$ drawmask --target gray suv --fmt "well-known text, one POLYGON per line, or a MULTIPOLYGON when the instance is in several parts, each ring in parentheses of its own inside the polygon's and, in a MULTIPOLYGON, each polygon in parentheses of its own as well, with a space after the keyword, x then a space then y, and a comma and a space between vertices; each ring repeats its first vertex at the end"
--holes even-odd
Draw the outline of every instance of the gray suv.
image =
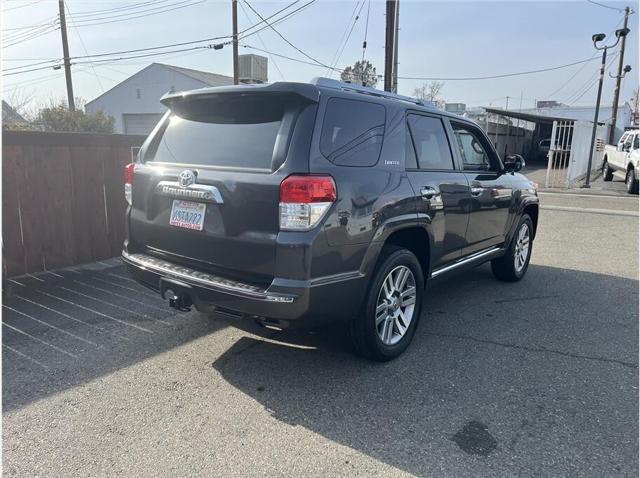
POLYGON ((519 281, 527 270, 538 219, 538 198, 534 184, 518 172, 525 162, 516 154, 501 160, 484 132, 472 121, 425 105, 415 99, 321 78, 309 84, 287 83, 209 88, 167 95, 160 101, 170 109, 144 143, 137 162, 126 167, 127 229, 123 258, 134 279, 160 293, 172 307, 182 310, 196 309, 240 319, 251 319, 269 327, 314 326, 339 320, 347 323, 356 351, 372 359, 389 361, 408 347, 418 323, 427 280, 489 261, 498 280, 519 281))

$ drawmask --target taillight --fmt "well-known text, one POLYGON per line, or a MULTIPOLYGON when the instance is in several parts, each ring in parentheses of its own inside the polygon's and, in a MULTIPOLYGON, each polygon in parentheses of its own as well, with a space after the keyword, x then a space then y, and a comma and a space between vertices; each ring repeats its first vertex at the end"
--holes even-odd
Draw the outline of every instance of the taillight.
POLYGON ((331 176, 311 175, 292 175, 283 180, 280 186, 280 230, 301 231, 310 230, 319 223, 337 197, 335 182, 331 176))
POLYGON ((133 178, 136 166, 136 163, 130 163, 125 166, 124 175, 124 182, 125 198, 130 206, 132 203, 132 188, 133 178))

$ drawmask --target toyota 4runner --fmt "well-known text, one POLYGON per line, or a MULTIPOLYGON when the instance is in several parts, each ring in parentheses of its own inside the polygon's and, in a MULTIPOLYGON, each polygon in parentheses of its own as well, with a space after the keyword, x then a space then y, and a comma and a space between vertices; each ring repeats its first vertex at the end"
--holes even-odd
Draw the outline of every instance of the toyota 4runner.
POLYGON ((135 280, 159 292, 174 307, 186 311, 192 306, 236 318, 249 318, 275 328, 346 321, 356 350, 371 359, 388 360, 401 354, 410 343, 418 323, 427 280, 489 261, 497 279, 518 282, 527 270, 538 220, 538 199, 534 184, 517 171, 525 164, 519 155, 506 156, 504 164, 481 128, 467 119, 427 106, 415 99, 327 79, 317 79, 311 84, 289 83, 219 87, 165 95, 161 101, 169 110, 142 146, 137 162, 126 167, 127 229, 123 258, 135 280))

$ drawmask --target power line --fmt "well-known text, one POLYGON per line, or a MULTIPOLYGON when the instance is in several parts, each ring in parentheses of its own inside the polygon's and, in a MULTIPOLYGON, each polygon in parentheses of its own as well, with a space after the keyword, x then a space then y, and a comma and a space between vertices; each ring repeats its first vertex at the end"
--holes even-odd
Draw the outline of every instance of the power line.
POLYGON ((195 0, 197 1, 188 0, 184 1, 175 3, 176 6, 159 10, 150 11, 149 13, 131 16, 125 18, 102 21, 93 21, 98 19, 87 20, 84 22, 78 22, 78 27, 83 27, 101 25, 115 23, 137 19, 168 12, 182 9, 201 4, 208 0, 195 0))
POLYGON ((469 81, 493 79, 533 74, 557 70, 591 61, 596 57, 586 59, 562 65, 520 72, 495 75, 472 77, 398 77, 399 79, 412 80, 422 80, 445 81, 469 81))
MULTIPOLYGON (((131 53, 136 53, 197 44, 200 43, 211 42, 231 38, 231 35, 220 36, 191 41, 170 44, 159 46, 96 54, 85 56, 79 56, 71 57, 71 60, 90 58, 98 58, 115 55, 123 55, 131 53)), ((300 0, 296 0, 277 11, 263 20, 239 32, 239 36, 245 34, 240 39, 256 34, 270 26, 265 26, 255 31, 250 31, 258 26, 268 20, 278 15, 296 4, 300 0)), ((272 24, 278 24, 298 13, 315 2, 317 0, 312 0, 281 17, 276 19, 272 24)), ((63 61, 60 59, 52 59, 5 69, 3 71, 10 71, 63 61)), ((54 65, 44 66, 45 67, 29 70, 24 70, 23 72, 33 71, 50 68, 54 65)), ((231 42, 223 42, 223 46, 231 42)))
POLYGON ((3 8, 4 12, 15 10, 22 8, 31 6, 41 2, 42 0, 34 0, 36 1, 27 4, 16 6, 17 7, 3 8))
POLYGON ((55 31, 60 28, 57 26, 52 26, 47 28, 39 30, 40 31, 30 33, 29 35, 22 36, 13 38, 10 40, 3 39, 3 43, 8 41, 8 44, 3 44, 2 49, 8 48, 34 39, 55 31))
MULTIPOLYGON (((258 51, 267 54, 299 63, 308 65, 316 67, 320 67, 324 68, 324 65, 320 65, 320 64, 308 61, 295 58, 263 49, 250 45, 244 44, 243 43, 242 47, 258 51)), ((331 69, 340 72, 344 70, 336 68, 331 69)))
POLYGON ((162 3, 165 3, 169 0, 149 0, 149 1, 128 5, 106 9, 79 12, 75 15, 82 18, 92 16, 103 15, 107 13, 125 11, 129 10, 133 10, 151 5, 154 5, 162 3))
MULTIPOLYGON (((64 5, 68 13, 69 18, 84 51, 86 55, 89 55, 84 42, 77 27, 76 28, 75 20, 72 15, 70 10, 68 4, 65 3, 64 5)), ((104 93, 105 91, 98 75, 93 65, 91 67, 102 92, 104 93)))
MULTIPOLYGON (((337 61, 337 57, 341 49, 342 44, 346 36, 349 31, 349 28, 353 19, 356 14, 360 0, 354 5, 354 8, 349 18, 342 35, 341 36, 335 52, 331 60, 331 65, 335 65, 336 61, 337 61)), ((331 68, 326 70, 326 75, 330 75, 332 72, 331 68)))
MULTIPOLYGON (((274 65, 283 81, 285 81, 285 78, 282 72, 277 64, 273 58, 271 54, 268 54, 270 60, 273 64, 274 65)), ((240 6, 245 16, 250 23, 251 19, 248 14, 244 5, 240 1, 240 6)), ((264 49, 266 50, 266 45, 259 33, 258 32, 257 37, 264 49)), ((269 75, 267 70, 266 74, 265 76, 269 75)), ((295 4, 300 0, 296 0, 297 1, 293 3, 295 4)))
MULTIPOLYGON (((551 99, 555 95, 571 82, 587 65, 589 63, 584 63, 570 78, 557 89, 552 93, 545 97, 551 99)), ((621 25, 624 20, 625 19, 621 19, 609 34, 610 37, 616 29, 621 25)), ((597 52, 592 58, 594 59, 601 55, 597 52)))
POLYGON ((55 17, 51 17, 42 21, 44 23, 38 23, 30 25, 26 25, 18 27, 4 28, 0 30, 0 31, 4 32, 13 31, 33 29, 43 26, 52 24, 53 22, 57 21, 58 17, 56 15, 55 17))
POLYGON ((246 5, 260 18, 284 41, 293 48, 304 56, 318 64, 327 67, 326 65, 309 55, 305 52, 296 46, 285 37, 277 30, 276 30, 274 26, 267 21, 255 10, 247 0, 243 0, 246 5))
POLYGON ((364 63, 367 45, 368 26, 370 13, 371 0, 368 0, 367 14, 365 26, 364 40, 363 41, 362 63, 364 63))
POLYGON ((331 66, 331 70, 335 71, 335 68, 339 62, 352 34, 352 33, 359 18, 363 7, 364 7, 365 1, 366 0, 362 0, 362 3, 354 19, 348 34, 337 57, 335 61, 331 66))
MULTIPOLYGON (((580 99, 595 86, 600 81, 597 77, 589 86, 576 97, 577 92, 571 95, 571 100, 565 100, 569 105, 573 105, 575 103, 580 99)), ((605 71, 609 69, 619 54, 618 52, 614 55, 613 55, 609 62, 605 67, 605 71)), ((595 76, 599 76, 599 69, 595 75, 595 76)), ((594 77, 593 75, 588 82, 589 83, 594 77)))
POLYGON ((615 10, 621 13, 625 10, 603 4, 593 0, 587 0, 587 2, 597 5, 601 7, 613 10, 615 10))

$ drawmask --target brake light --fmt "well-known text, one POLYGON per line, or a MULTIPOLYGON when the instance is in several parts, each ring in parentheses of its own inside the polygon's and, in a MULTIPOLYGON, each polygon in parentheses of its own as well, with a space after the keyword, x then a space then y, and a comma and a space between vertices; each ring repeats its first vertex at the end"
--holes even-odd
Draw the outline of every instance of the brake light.
POLYGON ((309 230, 316 226, 324 216, 337 197, 335 182, 331 176, 311 175, 292 175, 283 180, 280 187, 280 230, 302 231, 309 230))
POLYGON ((130 206, 132 203, 132 188, 133 178, 136 167, 136 163, 130 163, 125 166, 124 175, 124 182, 125 198, 130 206))

